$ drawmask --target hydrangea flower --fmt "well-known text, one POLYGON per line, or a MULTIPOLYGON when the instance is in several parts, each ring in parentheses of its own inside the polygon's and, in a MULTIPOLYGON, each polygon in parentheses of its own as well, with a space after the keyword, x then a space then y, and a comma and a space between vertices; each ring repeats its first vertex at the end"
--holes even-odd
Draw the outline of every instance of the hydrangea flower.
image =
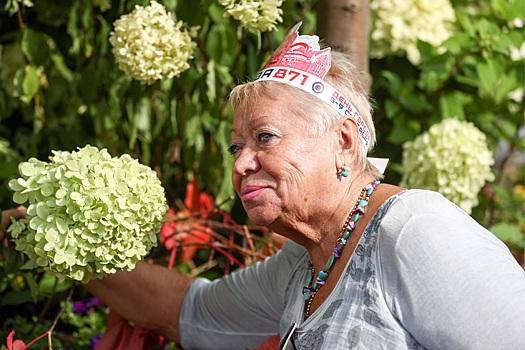
POLYGON ((276 27, 277 22, 282 22, 282 9, 278 8, 282 5, 283 0, 261 0, 257 1, 247 0, 219 0, 219 3, 226 8, 225 16, 231 16, 235 19, 240 21, 242 26, 248 28, 257 29, 261 31, 265 31, 273 29, 276 27))
POLYGON ((470 214, 472 208, 478 204, 477 196, 485 182, 495 180, 490 168, 494 163, 493 154, 488 148, 486 142, 486 136, 470 122, 465 122, 454 119, 446 119, 439 124, 434 125, 426 132, 403 145, 403 166, 405 172, 400 185, 406 187, 427 189, 437 191, 456 204, 466 212, 470 214))
POLYGON ((32 158, 19 165, 20 178, 11 180, 8 185, 14 191, 13 200, 19 204, 29 203, 27 217, 9 228, 16 244, 16 249, 23 252, 45 270, 62 278, 67 277, 84 282, 123 270, 131 270, 157 243, 157 234, 161 228, 167 208, 164 189, 154 171, 126 154, 119 157, 111 157, 107 150, 87 145, 75 152, 54 151, 49 163, 32 158), (26 225, 28 230, 23 232, 26 225))
POLYGON ((416 65, 420 62, 420 54, 417 48, 418 39, 429 43, 434 46, 438 46, 452 35, 451 23, 455 21, 455 14, 449 0, 371 0, 370 5, 371 20, 370 51, 370 57, 381 58, 389 54, 402 55, 406 54, 410 62, 416 65))
POLYGON ((134 11, 129 14, 124 15, 114 22, 114 30, 110 35, 109 41, 113 47, 112 51, 121 70, 145 84, 153 84, 156 80, 170 78, 179 74, 189 68, 188 60, 193 58, 192 53, 193 49, 196 45, 191 39, 181 20, 176 24, 170 14, 166 11, 165 7, 155 1, 151 1, 150 6, 144 7, 137 5, 134 11))

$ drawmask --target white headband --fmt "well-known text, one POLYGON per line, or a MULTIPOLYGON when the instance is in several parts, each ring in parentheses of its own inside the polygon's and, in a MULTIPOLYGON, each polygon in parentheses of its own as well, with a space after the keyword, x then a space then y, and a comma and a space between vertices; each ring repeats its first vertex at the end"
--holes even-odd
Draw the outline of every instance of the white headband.
POLYGON ((298 29, 302 22, 300 22, 294 26, 257 76, 253 81, 274 81, 289 84, 313 95, 327 103, 342 116, 351 115, 358 126, 360 139, 367 152, 371 137, 367 126, 357 110, 347 98, 328 83, 323 81, 331 66, 331 48, 320 50, 318 36, 298 35, 298 29))
MULTIPOLYGON (((358 111, 346 97, 332 86, 323 80, 331 67, 331 48, 320 50, 319 43, 319 37, 307 35, 298 36, 298 29, 303 22, 299 22, 292 28, 276 51, 258 74, 254 81, 274 81, 289 84, 313 95, 327 103, 342 116, 350 115, 357 124, 360 139, 367 153, 369 148, 371 137, 368 127, 358 111)), ((377 158, 366 158, 383 174, 389 159, 377 158)))

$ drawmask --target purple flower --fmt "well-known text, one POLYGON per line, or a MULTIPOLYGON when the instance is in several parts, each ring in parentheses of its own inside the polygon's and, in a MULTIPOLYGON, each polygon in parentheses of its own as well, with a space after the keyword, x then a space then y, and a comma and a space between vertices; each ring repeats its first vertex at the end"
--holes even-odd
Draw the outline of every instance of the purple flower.
POLYGON ((87 309, 86 305, 82 302, 74 302, 73 305, 73 311, 76 312, 83 312, 87 311, 87 309))
POLYGON ((103 337, 104 333, 100 333, 99 335, 91 338, 90 337, 90 341, 92 345, 92 349, 96 349, 95 348, 102 337, 103 337))
POLYGON ((84 303, 87 308, 98 305, 102 304, 101 303, 99 299, 95 297, 88 297, 86 298, 84 303))
POLYGON ((82 301, 73 303, 73 311, 76 312, 84 312, 88 311, 88 309, 94 307, 92 306, 100 305, 101 303, 99 299, 95 297, 86 297, 82 303, 82 301))

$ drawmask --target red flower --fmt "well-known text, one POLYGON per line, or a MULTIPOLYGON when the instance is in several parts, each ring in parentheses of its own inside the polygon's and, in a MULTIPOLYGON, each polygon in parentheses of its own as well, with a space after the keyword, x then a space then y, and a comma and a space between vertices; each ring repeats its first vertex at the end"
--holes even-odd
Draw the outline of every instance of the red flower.
POLYGON ((145 330, 137 326, 133 326, 114 311, 111 309, 109 315, 107 316, 108 324, 106 331, 97 344, 95 348, 97 350, 151 350, 165 339, 151 331, 145 330))
MULTIPOLYGON (((178 242, 189 244, 182 247, 179 259, 181 263, 191 260, 195 255, 198 248, 198 244, 207 243, 210 239, 210 235, 206 232, 207 228, 203 225, 191 223, 187 220, 181 220, 193 214, 207 211, 213 209, 213 200, 211 196, 200 191, 196 178, 187 185, 186 196, 184 203, 187 208, 177 213, 173 208, 168 209, 167 220, 162 227, 160 231, 160 240, 168 250, 176 249, 178 242)), ((204 213, 201 218, 208 218, 211 213, 204 213)))
POLYGON ((15 333, 15 330, 12 330, 8 336, 7 339, 7 348, 2 349, 5 350, 26 350, 27 346, 25 344, 22 340, 17 340, 13 341, 13 337, 15 333))

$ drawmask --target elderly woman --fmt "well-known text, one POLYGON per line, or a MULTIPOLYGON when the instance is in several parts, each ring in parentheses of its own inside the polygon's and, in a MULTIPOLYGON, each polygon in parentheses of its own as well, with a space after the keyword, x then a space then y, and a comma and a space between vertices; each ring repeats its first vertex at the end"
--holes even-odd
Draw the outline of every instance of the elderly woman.
POLYGON ((252 222, 270 229, 288 238, 280 252, 262 262, 212 282, 204 279, 193 280, 161 267, 142 263, 134 270, 90 282, 86 287, 127 319, 179 342, 186 349, 236 349, 255 348, 277 332, 281 334, 281 347, 290 349, 525 349, 525 274, 502 242, 438 193, 420 190, 408 190, 378 182, 381 173, 365 156, 374 144, 374 131, 368 99, 355 68, 345 54, 318 49, 314 39, 291 34, 253 82, 239 86, 232 91, 230 100, 234 113, 230 151, 234 158, 233 184, 252 222))

